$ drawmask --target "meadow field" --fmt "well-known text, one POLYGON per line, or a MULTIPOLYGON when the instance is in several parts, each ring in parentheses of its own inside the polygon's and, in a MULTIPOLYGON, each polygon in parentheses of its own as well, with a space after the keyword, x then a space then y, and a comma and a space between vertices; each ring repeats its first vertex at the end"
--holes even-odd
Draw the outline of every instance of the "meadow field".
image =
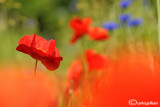
POLYGON ((0 107, 129 107, 134 106, 141 107, 148 106, 155 107, 160 107, 160 33, 160 0, 42 0, 0 0, 0 107))

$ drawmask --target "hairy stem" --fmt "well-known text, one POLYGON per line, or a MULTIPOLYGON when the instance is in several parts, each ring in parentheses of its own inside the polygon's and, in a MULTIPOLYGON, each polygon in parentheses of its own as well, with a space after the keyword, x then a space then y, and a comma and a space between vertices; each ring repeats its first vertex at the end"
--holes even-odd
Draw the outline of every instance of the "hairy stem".
POLYGON ((37 66, 38 60, 36 60, 35 65, 34 75, 36 75, 37 66))

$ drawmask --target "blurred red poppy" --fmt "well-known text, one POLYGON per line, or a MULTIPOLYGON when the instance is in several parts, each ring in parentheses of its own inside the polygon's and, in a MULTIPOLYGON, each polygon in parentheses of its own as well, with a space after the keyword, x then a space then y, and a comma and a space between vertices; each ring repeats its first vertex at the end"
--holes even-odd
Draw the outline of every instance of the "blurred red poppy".
POLYGON ((57 83, 53 80, 55 80, 55 78, 52 78, 48 75, 44 73, 42 73, 38 72, 36 76, 33 76, 30 70, 24 70, 21 72, 20 70, 16 69, 11 69, 3 70, 1 69, 2 72, 0 72, 0 107, 57 107, 58 105, 58 96, 60 93, 58 86, 60 83, 61 82, 57 83), (28 71, 26 72, 24 72, 24 71, 28 71))
POLYGON ((94 28, 90 28, 88 33, 89 37, 93 40, 105 40, 109 38, 108 33, 108 31, 106 29, 102 28, 92 27, 94 28))
POLYGON ((89 27, 92 21, 92 19, 88 17, 83 19, 76 17, 77 18, 73 18, 70 22, 70 26, 74 31, 73 37, 72 38, 70 42, 72 44, 73 44, 81 37, 88 32, 89 27))
POLYGON ((102 74, 99 78, 96 78, 96 81, 92 81, 88 86, 90 86, 90 91, 87 92, 89 93, 85 93, 83 97, 84 101, 82 105, 78 107, 129 107, 133 106, 138 107, 142 107, 146 106, 153 107, 159 107, 159 104, 157 104, 160 100, 160 71, 160 65, 159 60, 158 60, 151 56, 145 55, 141 53, 137 55, 134 54, 128 55, 128 53, 123 56, 119 56, 119 59, 114 61, 107 71, 108 72, 103 72, 103 76, 102 74))
POLYGON ((91 50, 87 50, 85 53, 85 57, 88 65, 88 70, 89 72, 95 70, 103 70, 107 68, 109 64, 109 62, 108 58, 104 55, 96 53, 96 51, 89 49, 91 50))
POLYGON ((52 40, 48 41, 41 37, 36 35, 36 34, 32 35, 27 35, 21 38, 19 42, 17 43, 19 44, 16 49, 17 50, 24 53, 29 55, 33 58, 37 60, 40 60, 45 67, 49 70, 54 70, 58 68, 60 64, 60 62, 62 59, 62 57, 61 57, 59 52, 55 46, 55 40, 51 39, 52 40))
POLYGON ((83 65, 81 59, 80 59, 73 61, 70 67, 67 72, 67 79, 68 79, 70 83, 73 81, 73 84, 71 84, 72 86, 73 89, 76 89, 79 84, 80 79, 80 75, 81 77, 83 73, 83 65))

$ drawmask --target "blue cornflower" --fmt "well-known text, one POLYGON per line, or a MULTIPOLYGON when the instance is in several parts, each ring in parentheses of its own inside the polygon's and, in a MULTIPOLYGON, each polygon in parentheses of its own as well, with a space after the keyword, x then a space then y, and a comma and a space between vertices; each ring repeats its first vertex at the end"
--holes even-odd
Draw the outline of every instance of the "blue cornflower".
POLYGON ((104 28, 111 31, 117 29, 118 28, 118 24, 114 22, 110 21, 109 22, 105 22, 103 25, 104 28))
POLYGON ((127 24, 128 27, 141 26, 139 25, 143 24, 143 19, 141 18, 135 18, 130 20, 129 20, 127 24))
POLYGON ((124 9, 130 6, 132 2, 132 0, 122 0, 122 2, 121 0, 119 4, 120 6, 120 7, 124 9))
POLYGON ((120 14, 119 16, 119 20, 120 20, 122 24, 127 23, 131 17, 131 14, 120 14))

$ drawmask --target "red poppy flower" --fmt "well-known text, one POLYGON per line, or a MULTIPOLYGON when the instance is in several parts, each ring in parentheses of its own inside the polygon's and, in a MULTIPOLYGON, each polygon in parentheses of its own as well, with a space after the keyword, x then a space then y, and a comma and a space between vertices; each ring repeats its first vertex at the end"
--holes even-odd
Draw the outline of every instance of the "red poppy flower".
POLYGON ((27 35, 21 38, 19 42, 17 43, 19 44, 16 49, 17 50, 24 53, 29 55, 33 58, 37 60, 40 60, 45 67, 49 70, 54 70, 58 68, 60 64, 60 62, 62 59, 62 58, 59 53, 59 52, 55 46, 55 40, 51 39, 52 40, 48 41, 41 37, 36 35, 36 34, 32 35, 27 35))
POLYGON ((89 27, 92 21, 92 19, 88 17, 83 19, 77 18, 73 18, 70 22, 70 26, 74 31, 73 37, 72 38, 70 42, 71 44, 75 43, 78 39, 88 32, 89 27))
POLYGON ((74 89, 76 89, 79 83, 80 77, 82 75, 83 71, 83 67, 81 59, 79 59, 74 61, 73 61, 70 67, 67 72, 67 78, 71 83, 71 81, 75 82, 72 84, 74 89))
POLYGON ((102 28, 92 27, 94 28, 90 28, 88 33, 89 37, 93 40, 104 40, 109 38, 108 33, 108 31, 106 29, 102 28))
POLYGON ((88 50, 85 52, 85 56, 88 66, 88 70, 89 72, 95 70, 103 70, 107 68, 109 64, 109 60, 108 59, 105 55, 95 53, 97 52, 93 50, 88 50))

